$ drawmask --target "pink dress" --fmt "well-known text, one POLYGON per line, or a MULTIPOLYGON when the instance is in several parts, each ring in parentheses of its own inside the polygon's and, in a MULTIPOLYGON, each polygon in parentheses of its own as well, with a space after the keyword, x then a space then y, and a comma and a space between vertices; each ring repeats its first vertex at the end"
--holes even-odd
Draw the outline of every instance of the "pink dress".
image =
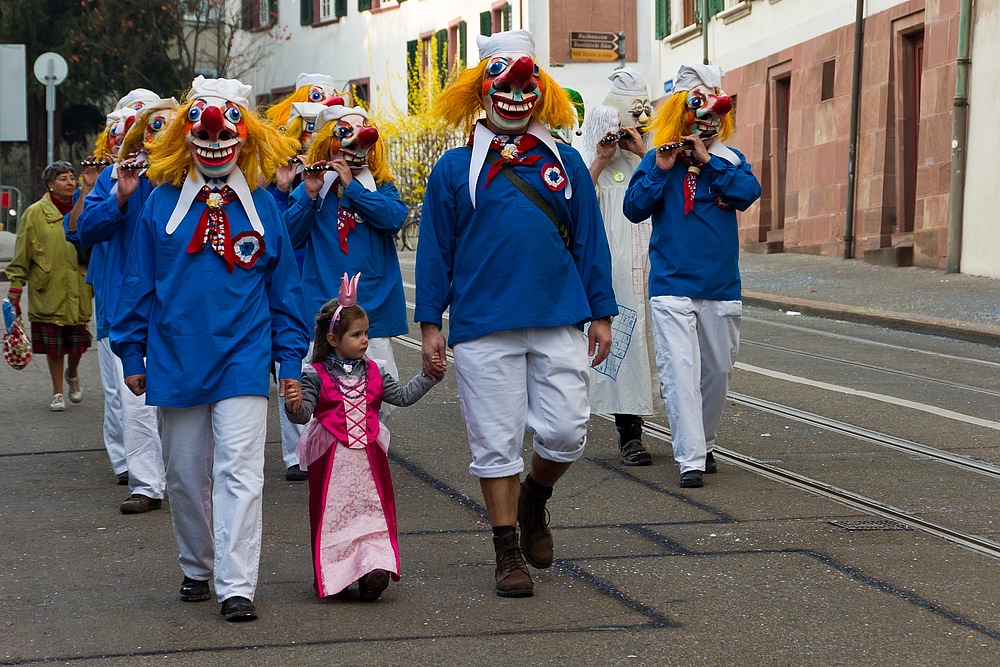
POLYGON ((300 463, 306 466, 309 477, 309 501, 315 588, 319 597, 334 595, 374 569, 385 569, 398 581, 399 563, 394 498, 387 458, 388 431, 377 419, 382 400, 382 378, 375 363, 366 359, 367 373, 334 377, 320 364, 313 364, 323 384, 314 415, 301 436, 297 448, 300 463))

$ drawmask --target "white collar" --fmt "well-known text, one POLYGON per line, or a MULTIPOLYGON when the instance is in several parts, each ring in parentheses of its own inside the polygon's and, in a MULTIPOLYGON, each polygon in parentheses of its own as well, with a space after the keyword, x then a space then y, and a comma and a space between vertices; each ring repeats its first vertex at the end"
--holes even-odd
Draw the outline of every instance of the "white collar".
POLYGON ((707 148, 708 153, 711 155, 717 156, 735 166, 742 164, 742 161, 738 155, 732 150, 726 146, 720 141, 716 139, 711 142, 707 148))
MULTIPOLYGON (((476 208, 476 185, 492 141, 497 135, 482 123, 477 123, 474 130, 472 155, 469 171, 469 189, 472 206, 476 208)), ((552 152, 566 176, 566 184, 563 189, 564 197, 568 200, 572 195, 572 185, 555 141, 551 135, 539 121, 532 119, 529 124, 526 134, 534 135, 552 152)))
MULTIPOLYGON (((366 165, 359 173, 352 176, 356 180, 366 189, 372 192, 377 192, 377 186, 369 168, 366 165)), ((320 201, 317 208, 322 208, 322 203, 332 186, 339 178, 339 174, 335 171, 328 171, 324 173, 324 183, 318 195, 320 201)))
MULTIPOLYGON (((200 171, 191 168, 184 182, 176 205, 167 223, 165 230, 167 234, 173 234, 192 205, 197 194, 206 183, 200 171)), ((256 232, 263 235, 264 229, 252 199, 252 195, 246 181, 245 177, 240 169, 234 168, 226 180, 226 184, 233 189, 249 218, 251 225, 256 232)))

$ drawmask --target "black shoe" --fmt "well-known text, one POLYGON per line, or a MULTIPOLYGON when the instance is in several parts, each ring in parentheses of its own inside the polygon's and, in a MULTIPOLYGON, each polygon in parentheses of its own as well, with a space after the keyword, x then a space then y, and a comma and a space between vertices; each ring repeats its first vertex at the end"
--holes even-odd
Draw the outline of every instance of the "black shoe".
POLYGON ((129 485, 129 475, 127 470, 116 475, 116 485, 129 485))
POLYGON ((358 580, 359 588, 359 596, 362 601, 372 601, 377 600, 382 593, 387 587, 389 583, 389 572, 383 569, 376 569, 363 576, 358 580))
POLYGON ((228 622, 239 622, 252 621, 257 619, 257 612, 255 607, 251 601, 245 597, 235 596, 224 600, 221 607, 221 613, 228 622))
POLYGON ((295 464, 287 468, 286 473, 286 481, 304 481, 308 479, 308 472, 301 470, 299 465, 295 464))
POLYGON ((705 469, 705 474, 713 474, 717 473, 717 464, 713 452, 708 452, 706 456, 705 469))
POLYGON ((691 470, 682 474, 680 480, 680 487, 685 488, 696 488, 703 487, 702 472, 697 470, 691 470))
POLYGON ((196 580, 185 576, 180 589, 180 600, 187 602, 195 602, 207 600, 211 598, 208 581, 196 580))
POLYGON ((633 439, 624 444, 620 445, 620 459, 623 464, 629 466, 644 466, 651 465, 652 461, 650 453, 648 451, 638 439, 633 439))

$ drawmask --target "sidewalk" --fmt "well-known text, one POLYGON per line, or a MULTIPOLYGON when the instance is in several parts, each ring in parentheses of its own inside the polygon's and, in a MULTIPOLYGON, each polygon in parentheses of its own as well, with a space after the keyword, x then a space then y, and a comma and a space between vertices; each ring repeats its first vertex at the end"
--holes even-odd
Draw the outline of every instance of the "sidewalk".
POLYGON ((741 252, 740 259, 744 304, 784 310, 794 310, 805 314, 864 323, 915 332, 943 336, 1000 347, 1000 280, 953 274, 938 270, 910 267, 886 267, 867 264, 862 261, 791 253, 766 255, 741 252))

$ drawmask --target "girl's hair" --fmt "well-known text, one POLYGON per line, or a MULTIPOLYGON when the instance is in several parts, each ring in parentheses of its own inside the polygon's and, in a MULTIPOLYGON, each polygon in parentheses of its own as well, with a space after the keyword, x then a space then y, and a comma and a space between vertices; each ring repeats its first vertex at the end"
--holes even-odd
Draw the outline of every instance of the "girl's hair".
MULTIPOLYGON (((297 141, 283 135, 265 122, 251 109, 246 109, 240 108, 247 131, 247 139, 237 159, 238 168, 242 170, 250 190, 257 187, 258 175, 263 175, 266 180, 273 181, 276 165, 286 163, 297 151, 297 141)), ((185 141, 187 130, 189 109, 196 100, 192 99, 178 107, 176 119, 163 131, 159 133, 150 148, 150 166, 147 171, 149 178, 161 182, 170 182, 177 187, 181 187, 188 169, 194 167, 194 160, 185 141)))
POLYGON ((316 323, 315 330, 313 353, 309 363, 323 363, 332 352, 332 348, 327 338, 327 333, 332 333, 340 339, 353 323, 367 317, 366 311, 360 306, 356 305, 344 308, 340 314, 339 320, 330 331, 330 321, 339 305, 337 299, 332 299, 324 304, 314 319, 316 323))
MULTIPOLYGON (((481 60, 479 64, 460 73, 453 84, 443 91, 434 102, 432 114, 451 125, 471 129, 484 111, 483 104, 483 89, 486 68, 489 58, 481 60)), ((532 112, 532 118, 553 127, 568 127, 577 123, 577 113, 568 93, 561 87, 543 70, 539 70, 539 89, 540 97, 532 112)))
MULTIPOLYGON (((387 149, 383 132, 379 130, 378 140, 369 150, 367 156, 367 164, 377 185, 381 185, 388 181, 395 181, 395 177, 391 172, 386 155, 387 149)), ((336 120, 331 120, 314 133, 307 157, 307 162, 311 164, 323 160, 328 160, 330 156, 330 148, 337 125, 336 120)))
MULTIPOLYGON (((693 115, 687 110, 686 103, 688 91, 678 91, 673 94, 663 105, 656 114, 651 124, 653 132, 653 145, 657 146, 677 140, 691 130, 689 126, 693 121, 693 115)), ((730 137, 734 129, 735 109, 725 115, 720 124, 716 138, 720 141, 725 141, 730 137)))

